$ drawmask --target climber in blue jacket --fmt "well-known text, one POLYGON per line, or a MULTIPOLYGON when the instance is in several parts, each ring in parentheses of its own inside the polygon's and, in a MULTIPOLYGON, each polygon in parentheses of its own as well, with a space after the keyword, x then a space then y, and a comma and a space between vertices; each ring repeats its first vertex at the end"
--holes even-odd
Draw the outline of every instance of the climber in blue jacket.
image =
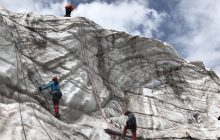
POLYGON ((62 95, 62 93, 61 93, 59 84, 58 79, 57 77, 53 77, 52 80, 53 81, 51 81, 47 84, 40 86, 39 89, 41 91, 45 89, 51 88, 50 89, 50 91, 52 95, 52 99, 54 106, 55 117, 59 118, 60 117, 59 110, 59 100, 61 99, 62 95))

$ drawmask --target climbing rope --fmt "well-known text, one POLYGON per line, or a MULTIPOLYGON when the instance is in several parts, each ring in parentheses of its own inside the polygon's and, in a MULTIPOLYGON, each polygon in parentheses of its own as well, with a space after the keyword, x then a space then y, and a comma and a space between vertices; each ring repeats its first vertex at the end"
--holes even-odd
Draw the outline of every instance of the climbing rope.
MULTIPOLYGON (((49 134, 40 121, 39 118, 36 113, 31 100, 29 96, 28 95, 29 102, 33 111, 34 114, 37 120, 40 125, 44 130, 50 139, 51 140, 52 140, 51 136, 49 134)), ((21 66, 22 77, 23 77, 25 87, 27 96, 28 94, 28 90, 26 80, 24 76, 25 75, 23 69, 24 71, 24 67, 22 63, 21 55, 18 51, 18 56, 21 66)))
MULTIPOLYGON (((21 39, 21 43, 23 47, 24 47, 28 54, 28 55, 27 57, 31 59, 29 60, 33 60, 31 53, 28 48, 23 41, 19 32, 15 24, 15 23, 19 24, 12 19, 8 17, 12 22, 13 23, 13 27, 14 27, 18 35, 19 39, 20 41, 21 39)), ((35 63, 33 62, 31 63, 33 64, 36 74, 37 72, 38 76, 43 84, 45 84, 45 83, 35 63)), ((27 73, 31 81, 33 78, 34 83, 37 84, 37 88, 41 85, 37 82, 39 81, 35 79, 34 76, 30 75, 29 71, 28 73, 27 73)), ((52 113, 52 112, 49 101, 47 99, 45 95, 43 95, 44 99, 46 102, 46 103, 49 108, 50 113, 52 113)), ((28 69, 27 66, 26 68, 28 69)))
MULTIPOLYGON (((28 94, 28 90, 26 81, 24 71, 23 72, 24 68, 21 57, 21 55, 19 51, 21 51, 18 48, 17 43, 15 43, 16 49, 15 48, 16 52, 16 54, 17 64, 19 60, 20 61, 21 67, 22 76, 23 78, 26 91, 27 97, 28 95, 29 102, 36 118, 41 127, 42 127, 48 136, 50 140, 52 140, 51 136, 49 134, 40 121, 39 118, 36 113, 31 100, 28 94)), ((7 17, 10 19, 11 19, 12 23, 13 23, 14 27, 15 28, 22 43, 25 47, 26 48, 25 44, 24 44, 18 31, 16 26, 11 18, 7 17)), ((25 134, 25 139, 27 140, 25 130, 24 132, 24 127, 23 120, 21 114, 21 109, 18 110, 20 110, 20 114, 22 122, 23 130, 24 136, 25 134)), ((19 107, 20 109, 20 100, 19 101, 19 107)), ((8 15, 9 17, 9 13, 7 10, 8 15)), ((17 74, 17 79, 18 77, 18 72, 17 74)), ((29 54, 30 55, 29 51, 27 50, 29 54)), ((20 96, 18 97, 20 98, 20 96)))
MULTIPOLYGON (((28 48, 25 44, 21 38, 21 36, 17 28, 15 27, 17 33, 20 39, 22 44, 25 48, 25 49, 28 53, 28 57, 32 60, 33 60, 32 55, 32 54, 29 50, 28 48)), ((45 83, 37 67, 35 63, 33 61, 32 65, 33 64, 35 71, 40 79, 41 83, 43 83, 45 86, 45 83)), ((28 71, 28 75, 31 81, 32 78, 34 82, 35 83, 37 84, 37 88, 42 84, 39 84, 38 80, 33 77, 35 76, 32 76, 28 71)), ((48 105, 50 113, 52 113, 52 112, 49 101, 47 99, 45 95, 43 95, 44 99, 45 100, 47 105, 48 105)), ((43 32, 45 35, 45 28, 43 28, 43 32)), ((42 28, 43 26, 41 22, 39 22, 41 26, 42 28)), ((36 36, 32 36, 33 38, 36 36)))
MULTIPOLYGON (((108 121, 106 117, 107 116, 105 111, 102 111, 101 104, 101 100, 99 96, 98 95, 95 82, 93 79, 92 74, 88 71, 90 70, 86 70, 86 71, 88 74, 89 79, 92 85, 92 92, 95 99, 97 105, 99 109, 100 113, 102 117, 109 127, 115 130, 116 130, 114 125, 114 127, 111 126, 113 125, 109 122, 108 121)), ((87 48, 87 42, 85 36, 85 29, 83 24, 80 19, 79 21, 81 26, 79 26, 80 39, 81 45, 82 43, 81 47, 82 59, 85 60, 85 65, 88 66, 89 66, 88 54, 87 51, 86 46, 87 48)))
POLYGON ((19 80, 18 82, 19 76, 19 72, 18 71, 19 69, 18 64, 19 66, 18 61, 18 53, 17 46, 15 43, 15 50, 16 58, 17 62, 16 60, 17 66, 17 72, 16 76, 17 74, 17 79, 16 90, 18 95, 16 96, 18 96, 19 108, 20 117, 22 125, 22 129, 24 134, 25 140, 27 140, 27 136, 25 131, 23 117, 22 118, 21 104, 20 96, 20 92, 18 91, 19 87, 18 88, 19 84, 18 86, 19 80))

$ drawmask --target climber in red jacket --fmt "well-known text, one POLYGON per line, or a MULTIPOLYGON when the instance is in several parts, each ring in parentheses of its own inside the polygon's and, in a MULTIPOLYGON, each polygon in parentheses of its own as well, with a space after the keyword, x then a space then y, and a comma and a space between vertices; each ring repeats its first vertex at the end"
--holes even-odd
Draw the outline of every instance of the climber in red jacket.
POLYGON ((72 12, 74 8, 73 4, 71 4, 70 2, 65 5, 66 13, 65 17, 71 17, 71 12, 72 12))

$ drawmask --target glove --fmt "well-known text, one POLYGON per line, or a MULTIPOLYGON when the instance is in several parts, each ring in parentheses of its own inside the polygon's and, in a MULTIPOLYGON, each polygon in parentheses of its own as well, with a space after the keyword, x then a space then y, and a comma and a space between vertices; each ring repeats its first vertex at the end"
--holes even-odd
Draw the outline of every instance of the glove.
POLYGON ((40 92, 41 90, 42 92, 42 88, 40 87, 38 87, 40 92))

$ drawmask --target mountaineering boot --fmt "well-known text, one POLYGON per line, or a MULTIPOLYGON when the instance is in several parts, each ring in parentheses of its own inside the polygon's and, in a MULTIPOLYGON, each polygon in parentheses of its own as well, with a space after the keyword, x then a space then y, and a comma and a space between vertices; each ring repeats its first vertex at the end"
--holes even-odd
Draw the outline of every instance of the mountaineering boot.
POLYGON ((55 113, 54 115, 56 118, 60 118, 60 114, 59 113, 55 113))
POLYGON ((60 119, 60 114, 58 113, 54 113, 53 116, 59 119, 60 119))

